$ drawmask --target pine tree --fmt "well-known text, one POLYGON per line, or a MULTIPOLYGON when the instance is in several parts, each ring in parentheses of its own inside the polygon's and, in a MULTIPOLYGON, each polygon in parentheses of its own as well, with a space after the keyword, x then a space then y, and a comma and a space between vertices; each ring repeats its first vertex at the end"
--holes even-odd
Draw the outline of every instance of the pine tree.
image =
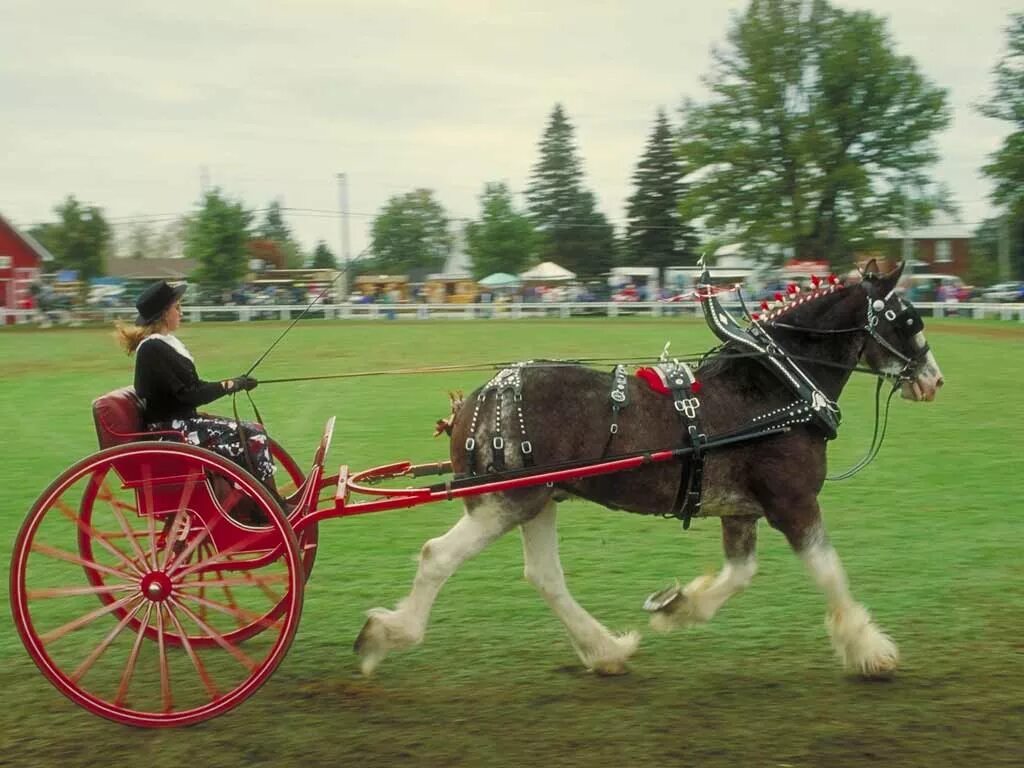
POLYGON ((612 267, 614 251, 614 232, 604 215, 597 210, 595 197, 582 186, 582 165, 577 153, 573 128, 560 104, 556 104, 539 146, 540 156, 534 168, 526 194, 529 214, 541 237, 540 259, 553 261, 583 276, 600 274, 612 267))
POLYGON ((320 240, 316 245, 313 253, 312 264, 312 268, 319 269, 337 269, 336 259, 324 241, 320 240))
POLYGON ((654 126, 644 152, 633 175, 635 190, 628 200, 627 211, 628 221, 626 234, 627 256, 630 264, 663 268, 675 265, 694 264, 697 258, 698 241, 694 230, 683 218, 679 205, 685 190, 683 164, 677 153, 671 127, 663 109, 659 109, 654 126))

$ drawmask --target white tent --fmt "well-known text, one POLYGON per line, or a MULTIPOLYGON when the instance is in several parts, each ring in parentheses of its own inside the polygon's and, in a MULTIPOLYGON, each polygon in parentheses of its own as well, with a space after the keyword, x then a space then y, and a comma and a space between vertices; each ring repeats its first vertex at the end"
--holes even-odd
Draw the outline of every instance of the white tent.
POLYGON ((519 277, 528 281, 567 281, 575 278, 576 274, 552 262, 544 262, 528 270, 519 274, 519 277))

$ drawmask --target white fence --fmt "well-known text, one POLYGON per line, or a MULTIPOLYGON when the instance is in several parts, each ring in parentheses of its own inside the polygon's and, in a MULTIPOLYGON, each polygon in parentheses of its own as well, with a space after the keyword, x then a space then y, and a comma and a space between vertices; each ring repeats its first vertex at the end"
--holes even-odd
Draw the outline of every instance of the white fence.
MULTIPOLYGON (((333 320, 367 320, 447 318, 478 319, 563 318, 591 316, 611 317, 626 316, 664 317, 701 315, 699 303, 641 302, 622 303, 610 302, 560 303, 467 304, 346 304, 316 305, 307 312, 306 317, 333 320)), ((290 320, 303 312, 305 305, 211 306, 186 305, 183 309, 186 320, 191 322, 222 321, 290 320)), ((947 316, 967 317, 976 319, 989 318, 1024 322, 1024 303, 953 303, 921 302, 914 305, 926 316, 940 317, 947 316)), ((111 323, 118 317, 129 321, 136 313, 131 308, 86 310, 51 318, 63 324, 111 323)), ((44 319, 35 310, 11 310, 0 307, 0 328, 39 322, 44 319)), ((739 304, 734 303, 725 305, 734 312, 739 310, 739 304)))

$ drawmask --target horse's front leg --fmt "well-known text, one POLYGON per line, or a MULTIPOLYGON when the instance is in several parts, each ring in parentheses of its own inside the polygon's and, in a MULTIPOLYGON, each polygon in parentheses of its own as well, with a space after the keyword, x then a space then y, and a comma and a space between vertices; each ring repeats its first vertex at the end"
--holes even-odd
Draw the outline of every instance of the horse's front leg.
POLYGON ((825 623, 836 654, 847 669, 867 677, 886 676, 896 669, 899 659, 898 648, 889 636, 876 626, 866 608, 854 600, 848 586, 846 574, 837 552, 828 541, 816 498, 810 497, 769 518, 774 526, 780 528, 795 551, 800 556, 815 582, 824 592, 828 602, 828 610, 825 623))
POLYGON ((625 663, 638 647, 640 636, 635 631, 616 636, 579 605, 568 590, 559 557, 555 502, 550 500, 538 515, 521 526, 523 545, 525 578, 534 586, 565 626, 580 659, 587 668, 601 674, 620 674, 627 672, 625 663))
POLYGON ((716 576, 704 575, 697 577, 684 588, 678 584, 650 596, 645 603, 645 609, 652 613, 650 623, 653 629, 664 632, 677 628, 709 621, 728 599, 748 586, 757 570, 756 551, 756 536, 757 516, 725 516, 721 518, 723 545, 726 560, 722 569, 716 576))

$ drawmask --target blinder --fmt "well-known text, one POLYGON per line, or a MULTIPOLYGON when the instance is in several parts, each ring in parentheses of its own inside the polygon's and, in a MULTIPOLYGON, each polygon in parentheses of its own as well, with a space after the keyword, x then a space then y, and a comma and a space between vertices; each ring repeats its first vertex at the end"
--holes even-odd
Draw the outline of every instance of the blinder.
POLYGON ((913 344, 913 340, 925 327, 919 312, 913 305, 892 291, 882 299, 872 299, 869 295, 868 300, 866 331, 877 343, 904 363, 904 367, 897 376, 901 379, 909 377, 914 370, 925 362, 930 348, 927 343, 919 349, 914 349, 909 354, 898 350, 892 341, 897 341, 905 348, 913 344))

